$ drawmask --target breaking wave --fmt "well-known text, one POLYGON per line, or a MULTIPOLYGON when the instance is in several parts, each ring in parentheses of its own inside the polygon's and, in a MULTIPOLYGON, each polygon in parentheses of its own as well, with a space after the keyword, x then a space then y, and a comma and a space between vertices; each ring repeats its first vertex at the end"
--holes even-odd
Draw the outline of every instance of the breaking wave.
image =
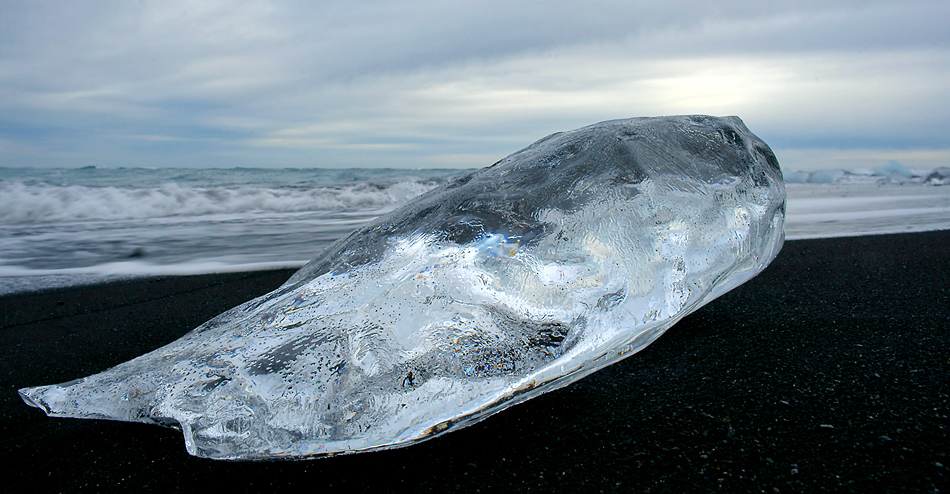
POLYGON ((324 187, 265 187, 246 185, 225 187, 215 186, 190 186, 170 182, 151 187, 141 187, 66 185, 5 180, 0 182, 0 224, 9 224, 93 220, 114 220, 238 213, 273 212, 280 213, 354 209, 365 210, 394 208, 438 185, 429 181, 408 180, 385 185, 363 183, 324 187))

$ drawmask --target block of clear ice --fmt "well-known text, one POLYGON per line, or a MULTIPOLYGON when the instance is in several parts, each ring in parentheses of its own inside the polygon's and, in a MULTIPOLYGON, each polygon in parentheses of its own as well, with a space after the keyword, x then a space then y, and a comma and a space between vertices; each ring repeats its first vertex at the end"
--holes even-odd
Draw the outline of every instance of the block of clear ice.
POLYGON ((642 349, 682 317, 756 275, 776 256, 784 240, 785 189, 778 163, 771 150, 736 117, 680 116, 609 121, 546 137, 492 165, 455 180, 378 219, 331 246, 278 289, 224 313, 168 345, 103 372, 63 384, 20 389, 21 398, 50 415, 153 423, 180 428, 190 454, 219 459, 304 458, 405 446, 476 422, 504 408, 565 385, 642 349))

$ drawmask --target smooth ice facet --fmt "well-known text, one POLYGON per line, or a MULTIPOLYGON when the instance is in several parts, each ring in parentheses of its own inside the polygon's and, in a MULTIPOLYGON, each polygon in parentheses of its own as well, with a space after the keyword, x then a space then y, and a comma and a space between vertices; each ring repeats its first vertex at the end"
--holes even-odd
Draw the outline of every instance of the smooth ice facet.
POLYGON ((402 446, 475 422, 516 403, 572 382, 643 348, 683 316, 756 275, 777 255, 784 238, 785 190, 778 164, 770 149, 735 117, 681 116, 610 121, 549 136, 487 168, 458 179, 373 222, 330 247, 277 290, 220 315, 171 344, 96 375, 62 384, 20 390, 23 399, 51 415, 147 422, 181 427, 190 454, 223 459, 320 456, 402 446))

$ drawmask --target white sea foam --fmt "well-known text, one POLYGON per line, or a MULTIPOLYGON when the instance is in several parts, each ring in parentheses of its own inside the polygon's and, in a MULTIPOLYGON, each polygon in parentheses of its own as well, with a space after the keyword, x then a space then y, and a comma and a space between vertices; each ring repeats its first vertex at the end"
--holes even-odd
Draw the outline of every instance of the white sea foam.
POLYGON ((903 233, 950 229, 950 187, 938 187, 909 184, 902 185, 886 184, 858 184, 853 183, 833 184, 789 184, 786 189, 788 194, 786 228, 786 235, 789 240, 802 239, 840 237, 872 234, 903 233))
POLYGON ((11 224, 89 220, 112 220, 259 212, 293 212, 352 209, 376 209, 396 206, 432 188, 434 184, 421 183, 417 181, 402 181, 384 187, 363 183, 331 187, 297 188, 269 188, 250 185, 226 187, 187 186, 169 182, 156 187, 120 187, 116 186, 94 187, 82 185, 56 185, 9 180, 0 182, 0 224, 11 224))
POLYGON ((208 260, 170 264, 159 264, 142 261, 124 261, 81 267, 54 269, 33 269, 21 266, 0 264, 0 295, 4 294, 74 286, 122 280, 139 277, 160 276, 181 276, 214 273, 231 273, 283 269, 297 269, 306 264, 306 260, 273 261, 269 262, 231 262, 223 260, 208 260))
POLYGON ((19 266, 0 265, 0 277, 17 277, 66 276, 117 277, 185 275, 208 273, 222 273, 299 268, 306 264, 309 260, 297 260, 262 262, 236 263, 219 260, 204 260, 168 265, 158 264, 142 261, 127 261, 113 262, 91 266, 54 269, 35 269, 19 266))

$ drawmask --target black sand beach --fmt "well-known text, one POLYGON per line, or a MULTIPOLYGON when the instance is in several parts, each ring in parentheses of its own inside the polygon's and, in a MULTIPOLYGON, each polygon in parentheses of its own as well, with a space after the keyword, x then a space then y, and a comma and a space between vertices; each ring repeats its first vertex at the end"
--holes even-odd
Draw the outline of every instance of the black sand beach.
POLYGON ((186 453, 180 432, 153 426, 102 421, 50 418, 19 400, 17 388, 66 381, 97 372, 170 342, 216 314, 278 286, 292 271, 280 271, 152 279, 0 298, 0 461, 6 487, 30 485, 31 491, 190 490, 213 483, 218 491, 275 491, 284 487, 319 492, 513 492, 536 491, 585 492, 681 492, 950 491, 950 231, 789 242, 767 271, 682 321, 646 350, 572 385, 497 414, 480 424, 404 449, 299 462, 231 463, 193 458, 186 453))

